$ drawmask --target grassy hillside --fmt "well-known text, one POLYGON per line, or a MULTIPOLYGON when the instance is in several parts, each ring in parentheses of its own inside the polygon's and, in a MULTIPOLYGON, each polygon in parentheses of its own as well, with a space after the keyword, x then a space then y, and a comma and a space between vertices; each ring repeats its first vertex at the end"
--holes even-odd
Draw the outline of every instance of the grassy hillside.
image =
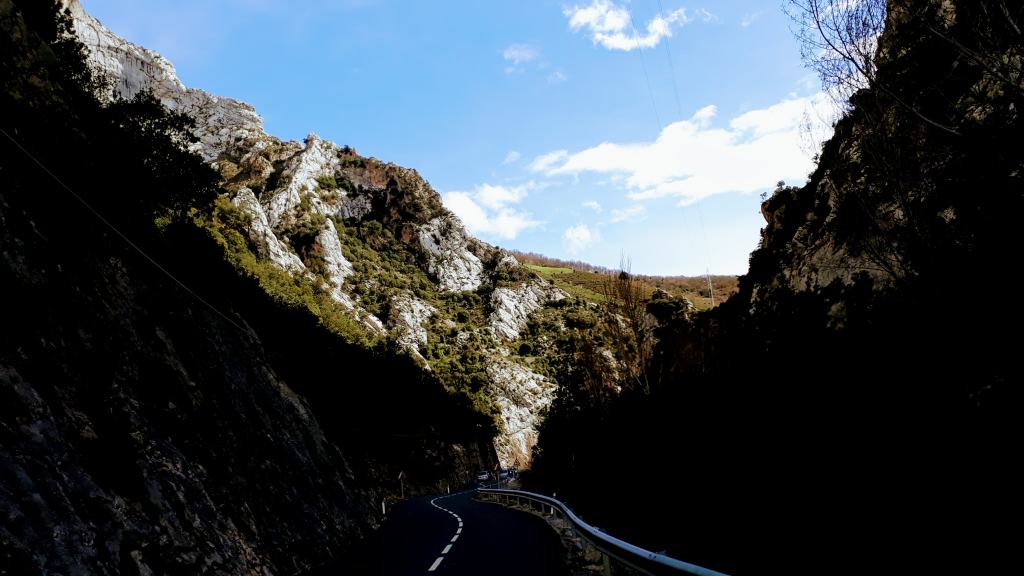
MULTIPOLYGON (((568 262, 533 254, 513 252, 515 256, 529 268, 543 278, 550 281, 569 294, 594 302, 602 302, 606 300, 604 289, 610 277, 619 272, 578 262, 568 262)), ((713 308, 706 277, 669 276, 656 276, 636 275, 649 295, 659 288, 677 297, 685 298, 692 302, 698 311, 713 308)), ((737 291, 737 278, 733 276, 710 276, 714 290, 715 307, 737 291)))

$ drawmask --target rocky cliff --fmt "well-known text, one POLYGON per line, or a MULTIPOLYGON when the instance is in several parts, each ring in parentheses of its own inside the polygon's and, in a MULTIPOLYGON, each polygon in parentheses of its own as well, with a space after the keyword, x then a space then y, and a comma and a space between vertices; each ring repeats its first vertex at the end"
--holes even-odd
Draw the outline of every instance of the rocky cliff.
MULTIPOLYGON (((462 370, 444 377, 453 391, 471 395, 484 411, 493 410, 503 427, 495 446, 504 464, 527 464, 536 435, 536 423, 554 388, 550 375, 534 374, 526 381, 482 368, 495 358, 514 365, 519 359, 505 360, 532 312, 547 304, 564 298, 564 294, 521 267, 514 258, 468 235, 458 218, 442 207, 439 195, 413 170, 358 155, 352 148, 335 144, 310 133, 304 142, 285 142, 266 134, 256 111, 248 104, 183 86, 169 61, 156 53, 123 40, 86 13, 77 0, 65 0, 74 18, 74 31, 85 46, 90 65, 108 80, 107 99, 130 98, 141 92, 150 92, 167 108, 194 118, 197 141, 192 148, 217 170, 234 206, 242 212, 247 251, 325 292, 355 320, 366 338, 388 340, 430 369, 443 359, 429 357, 432 341, 444 338, 444 356, 460 358, 462 370), (465 381, 473 374, 483 375, 493 384, 472 390, 465 381), (484 315, 487 321, 479 324, 458 321, 462 307, 462 316, 484 315), (461 293, 481 295, 481 299, 455 301, 461 293), (466 366, 466 356, 477 358, 473 366, 466 366)), ((454 364, 442 362, 448 371, 454 364)), ((525 365, 514 370, 530 371, 525 365)))
MULTIPOLYGON (((989 290, 1013 275, 1023 249, 1017 220, 1024 209, 1024 155, 1018 145, 1024 102, 1024 17, 1017 3, 944 0, 891 1, 875 59, 878 70, 867 88, 855 93, 804 187, 780 187, 762 206, 766 224, 738 293, 713 311, 672 321, 673 307, 650 303, 669 319, 654 332, 659 340, 650 363, 651 391, 602 403, 583 382, 566 406, 559 399, 543 426, 535 469, 540 487, 565 496, 611 532, 693 562, 733 574, 786 573, 947 572, 998 573, 1014 561, 1017 545, 1006 526, 1022 480, 1006 456, 1019 451, 1022 369, 1019 361, 1021 306, 989 290), (686 471, 672 476, 673 496, 649 491, 650 478, 635 473, 672 460, 686 471), (629 499, 608 497, 623 490, 629 499)), ((823 2, 841 14, 843 6, 880 3, 823 2)))
MULTIPOLYGON (((81 48, 64 35, 71 23, 55 17, 57 3, 0 1, 0 284, 2 288, 0 347, 0 574, 297 574, 329 561, 382 521, 382 510, 399 498, 398 474, 404 473, 406 493, 435 492, 470 478, 474 470, 493 465, 493 422, 409 358, 347 335, 342 328, 354 326, 365 336, 381 323, 330 323, 328 303, 346 315, 356 308, 339 286, 355 272, 330 219, 308 227, 316 213, 282 211, 276 224, 254 194, 238 186, 232 196, 243 209, 218 196, 218 175, 180 146, 189 140, 186 121, 146 98, 97 100, 81 48), (247 251, 253 266, 279 256, 278 276, 243 273, 225 250, 232 228, 214 226, 215 212, 251 237, 244 249, 265 250, 264 261, 247 251), (286 280, 294 292, 267 290, 272 280, 286 280), (291 236, 276 233, 273 225, 288 227, 291 236), (320 256, 310 272, 311 253, 320 256)), ((140 76, 163 83, 167 99, 189 98, 201 120, 194 145, 207 159, 234 151, 234 133, 206 130, 219 122, 258 131, 258 119, 243 106, 192 92, 175 92, 180 86, 152 54, 119 43, 88 22, 96 44, 139 55, 139 61, 114 56, 106 62, 133 71, 120 85, 130 90, 140 76)), ((274 160, 291 161, 296 173, 329 146, 314 141, 274 160)))

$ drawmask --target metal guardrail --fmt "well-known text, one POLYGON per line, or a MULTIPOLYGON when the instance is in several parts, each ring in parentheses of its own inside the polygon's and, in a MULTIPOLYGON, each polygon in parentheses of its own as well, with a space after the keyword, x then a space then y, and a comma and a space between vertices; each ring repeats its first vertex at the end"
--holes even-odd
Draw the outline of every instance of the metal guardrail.
POLYGON ((478 488, 479 493, 498 496, 509 502, 514 499, 518 503, 524 500, 541 505, 541 513, 559 513, 570 522, 575 533, 586 540, 601 553, 645 574, 652 575, 673 575, 686 574, 694 576, 727 576, 721 573, 644 549, 609 535, 589 525, 575 515, 564 503, 548 496, 517 490, 486 488, 478 488))

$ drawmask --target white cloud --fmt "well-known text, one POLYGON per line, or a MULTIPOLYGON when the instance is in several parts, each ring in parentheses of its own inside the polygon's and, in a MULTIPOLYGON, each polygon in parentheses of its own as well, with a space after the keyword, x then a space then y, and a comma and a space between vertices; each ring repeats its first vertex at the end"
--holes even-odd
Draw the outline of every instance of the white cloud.
POLYGON ((506 165, 514 163, 518 161, 521 157, 521 153, 512 149, 508 153, 502 163, 502 164, 506 165))
POLYGON ((513 187, 509 187, 497 185, 484 184, 477 187, 473 197, 482 205, 487 208, 494 210, 499 210, 503 208, 508 204, 518 203, 528 194, 528 187, 532 187, 532 184, 513 187))
POLYGON ((583 223, 579 225, 567 228, 562 235, 570 254, 576 255, 599 240, 600 236, 596 229, 592 229, 583 223))
POLYGON ((542 172, 546 171, 552 166, 568 157, 568 151, 564 150, 558 150, 536 157, 530 165, 530 170, 537 172, 542 172))
POLYGON ((521 44, 518 43, 510 45, 503 50, 503 58, 508 61, 517 66, 533 61, 539 56, 539 50, 534 46, 527 44, 521 44))
POLYGON ((673 123, 665 127, 654 142, 626 143, 605 143, 573 153, 561 150, 537 157, 529 167, 534 171, 548 176, 571 175, 576 177, 584 173, 610 174, 610 179, 624 188, 629 198, 636 201, 664 197, 678 197, 681 205, 689 204, 715 194, 734 192, 750 193, 772 188, 778 180, 802 181, 813 166, 805 146, 801 147, 801 135, 809 132, 804 125, 809 120, 831 118, 829 97, 822 92, 808 97, 787 99, 766 108, 746 112, 732 119, 726 128, 712 126, 717 110, 715 106, 707 106, 697 111, 690 119, 673 123))
POLYGON ((742 18, 740 23, 741 27, 746 28, 750 26, 756 22, 764 13, 764 11, 760 11, 752 13, 746 13, 742 18))
POLYGON ((616 223, 635 219, 644 214, 646 211, 645 207, 641 205, 634 205, 624 209, 613 209, 609 218, 609 223, 616 223))
POLYGON ((582 204, 583 207, 590 209, 598 213, 602 212, 603 208, 602 208, 601 204, 596 201, 587 201, 582 204))
MULTIPOLYGON (((589 5, 582 6, 576 5, 564 8, 563 13, 569 20, 569 26, 574 31, 587 30, 593 42, 611 50, 630 51, 637 48, 651 48, 657 45, 662 39, 671 37, 673 25, 683 26, 693 20, 683 8, 664 14, 658 14, 646 24, 645 34, 638 32, 632 20, 629 10, 612 0, 592 0, 589 5)), ((697 13, 708 21, 707 17, 715 18, 711 13, 701 9, 697 13)))
POLYGON ((717 21, 718 17, 706 9, 704 8, 700 8, 695 11, 696 16, 700 18, 703 22, 710 22, 717 21))
POLYGON ((560 71, 555 71, 547 76, 547 81, 552 84, 558 84, 567 81, 567 76, 560 71))
POLYGON ((480 185, 472 192, 453 191, 445 193, 442 197, 444 205, 459 217, 470 231, 474 235, 487 234, 510 240, 516 238, 521 231, 538 226, 541 222, 533 219, 530 213, 512 208, 510 204, 516 204, 528 195, 529 191, 540 187, 532 181, 524 185, 511 187, 487 184, 480 185))

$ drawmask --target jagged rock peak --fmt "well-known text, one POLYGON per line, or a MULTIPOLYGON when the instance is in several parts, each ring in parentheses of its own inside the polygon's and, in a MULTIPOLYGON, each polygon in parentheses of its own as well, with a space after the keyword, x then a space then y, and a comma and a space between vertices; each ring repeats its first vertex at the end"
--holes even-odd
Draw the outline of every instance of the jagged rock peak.
POLYGON ((116 35, 87 13, 77 0, 63 0, 72 14, 75 31, 79 39, 86 47, 90 66, 111 81, 111 91, 106 97, 130 98, 143 91, 150 91, 169 110, 186 113, 197 120, 196 134, 201 142, 193 149, 209 162, 224 154, 235 152, 248 148, 257 140, 267 137, 263 129, 263 121, 252 106, 237 100, 215 96, 201 90, 185 87, 178 77, 173 65, 158 53, 136 45, 116 35))

